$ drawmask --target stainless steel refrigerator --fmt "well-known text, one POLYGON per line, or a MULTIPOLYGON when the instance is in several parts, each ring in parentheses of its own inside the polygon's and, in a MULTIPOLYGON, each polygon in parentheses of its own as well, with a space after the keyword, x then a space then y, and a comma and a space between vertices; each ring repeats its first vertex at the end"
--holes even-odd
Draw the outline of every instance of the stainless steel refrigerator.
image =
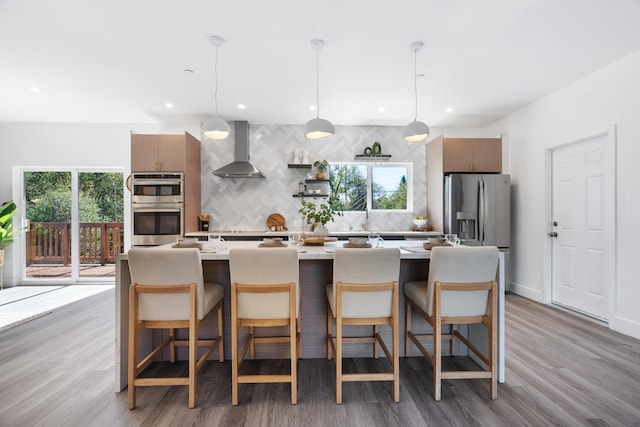
POLYGON ((510 243, 510 176, 498 174, 452 174, 445 176, 444 201, 444 232, 458 235, 462 244, 473 246, 496 246, 502 250, 508 250, 510 243))

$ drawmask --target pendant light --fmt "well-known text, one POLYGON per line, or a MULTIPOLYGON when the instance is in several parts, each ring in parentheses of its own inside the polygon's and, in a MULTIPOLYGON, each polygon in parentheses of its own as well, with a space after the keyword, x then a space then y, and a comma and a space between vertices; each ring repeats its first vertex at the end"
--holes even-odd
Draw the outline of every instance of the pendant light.
POLYGON ((306 138, 313 140, 322 138, 336 134, 335 133, 335 129, 331 122, 328 121, 319 117, 320 112, 319 101, 319 79, 318 56, 319 51, 326 43, 320 39, 313 39, 311 42, 312 47, 315 49, 316 55, 316 118, 308 121, 304 126, 304 133, 306 138))
POLYGON ((419 41, 410 44, 410 51, 414 53, 414 90, 415 110, 414 121, 405 126, 403 130, 403 138, 409 142, 418 142, 426 139, 429 135, 429 129, 427 125, 421 121, 417 121, 417 112, 418 108, 417 93, 417 52, 423 48, 423 43, 419 41))
POLYGON ((218 74, 217 70, 218 58, 218 48, 224 44, 225 40, 223 37, 213 36, 210 39, 210 44, 214 45, 216 49, 214 74, 215 72, 215 90, 214 94, 215 104, 215 116, 207 120, 202 127, 202 134, 209 139, 218 140, 223 140, 227 138, 230 132, 230 126, 226 121, 218 116, 218 103, 217 99, 218 83, 218 74))

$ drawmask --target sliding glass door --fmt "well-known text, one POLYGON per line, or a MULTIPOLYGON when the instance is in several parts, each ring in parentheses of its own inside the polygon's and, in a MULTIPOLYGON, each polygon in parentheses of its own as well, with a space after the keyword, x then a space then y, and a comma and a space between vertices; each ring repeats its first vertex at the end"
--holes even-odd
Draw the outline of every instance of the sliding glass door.
POLYGON ((23 182, 23 197, 27 230, 24 241, 24 258, 22 280, 28 283, 73 283, 81 281, 113 281, 115 276, 115 258, 124 246, 123 175, 121 171, 97 169, 35 170, 24 169, 22 174, 23 182))

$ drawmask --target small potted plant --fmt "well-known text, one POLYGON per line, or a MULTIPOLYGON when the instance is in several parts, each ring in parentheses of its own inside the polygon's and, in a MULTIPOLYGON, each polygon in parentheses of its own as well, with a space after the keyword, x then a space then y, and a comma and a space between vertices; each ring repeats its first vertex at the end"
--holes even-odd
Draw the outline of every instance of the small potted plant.
POLYGON ((316 178, 316 179, 320 180, 324 180, 325 178, 325 173, 329 167, 329 163, 325 160, 319 160, 314 162, 313 166, 317 169, 316 178))
POLYGON ((334 215, 341 216, 342 212, 334 210, 330 203, 322 203, 318 206, 314 203, 301 199, 302 206, 298 211, 302 216, 306 218, 307 222, 313 225, 314 234, 327 236, 328 232, 325 226, 326 223, 333 220, 334 215))

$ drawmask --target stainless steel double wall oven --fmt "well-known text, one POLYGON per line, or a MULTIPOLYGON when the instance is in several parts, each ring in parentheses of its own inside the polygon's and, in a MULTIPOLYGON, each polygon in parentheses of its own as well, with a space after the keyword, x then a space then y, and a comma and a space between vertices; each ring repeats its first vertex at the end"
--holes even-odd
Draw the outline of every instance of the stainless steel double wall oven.
POLYGON ((152 246, 176 242, 184 233, 184 177, 182 173, 149 172, 147 173, 133 173, 131 181, 133 228, 132 246, 152 246))

